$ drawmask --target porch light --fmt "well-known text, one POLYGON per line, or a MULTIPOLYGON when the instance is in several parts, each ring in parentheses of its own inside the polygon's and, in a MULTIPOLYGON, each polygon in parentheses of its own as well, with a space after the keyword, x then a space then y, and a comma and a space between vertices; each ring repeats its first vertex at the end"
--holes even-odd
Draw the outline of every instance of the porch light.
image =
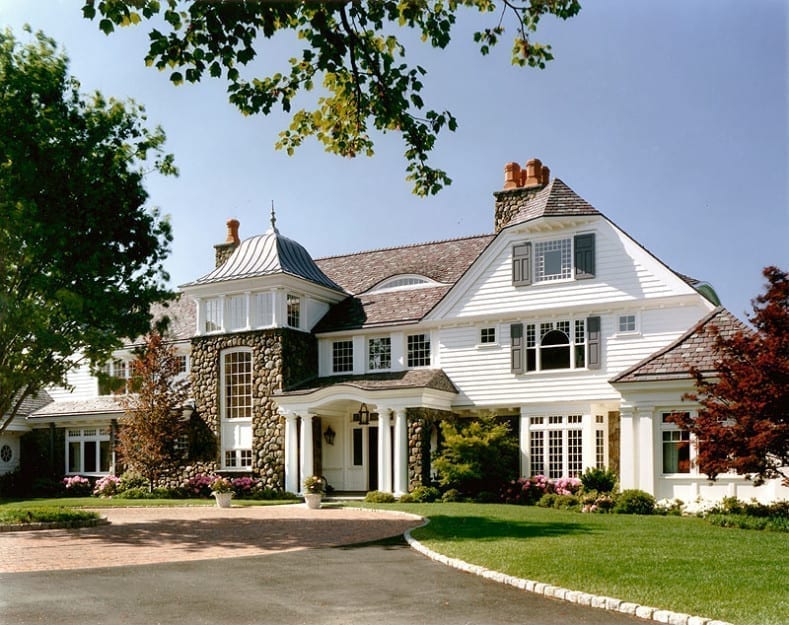
POLYGON ((332 429, 330 425, 329 425, 323 435, 325 440, 328 445, 334 445, 335 438, 337 433, 332 429))
POLYGON ((368 408, 365 402, 360 404, 359 412, 353 414, 353 421, 358 423, 361 425, 369 425, 371 420, 376 421, 379 415, 375 412, 371 413, 368 408))

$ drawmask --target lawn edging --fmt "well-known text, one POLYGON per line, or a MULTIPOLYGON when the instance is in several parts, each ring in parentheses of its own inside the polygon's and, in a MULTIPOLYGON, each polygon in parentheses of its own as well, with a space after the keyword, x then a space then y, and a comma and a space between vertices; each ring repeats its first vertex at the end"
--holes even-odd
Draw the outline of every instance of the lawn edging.
POLYGON ((68 529, 87 528, 110 524, 109 520, 104 517, 96 519, 77 520, 69 521, 43 522, 17 523, 8 523, 4 524, 0 523, 0 533, 8 532, 56 529, 68 529))
MULTIPOLYGON (((406 530, 404 537, 410 547, 434 561, 450 567, 529 592, 540 594, 546 597, 595 608, 618 612, 661 623, 672 625, 733 625, 728 622, 690 615, 624 601, 615 598, 591 594, 559 587, 544 583, 512 576, 435 552, 412 537, 411 530, 406 530)), ((422 517, 425 522, 414 530, 426 526, 430 522, 429 518, 422 517)))

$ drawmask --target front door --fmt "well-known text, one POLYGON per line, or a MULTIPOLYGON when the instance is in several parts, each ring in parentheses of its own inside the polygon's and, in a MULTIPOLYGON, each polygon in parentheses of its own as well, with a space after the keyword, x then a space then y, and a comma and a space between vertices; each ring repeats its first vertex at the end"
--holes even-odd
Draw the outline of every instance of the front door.
POLYGON ((368 490, 378 490, 378 429, 373 427, 368 427, 368 451, 367 456, 368 460, 367 465, 368 490))

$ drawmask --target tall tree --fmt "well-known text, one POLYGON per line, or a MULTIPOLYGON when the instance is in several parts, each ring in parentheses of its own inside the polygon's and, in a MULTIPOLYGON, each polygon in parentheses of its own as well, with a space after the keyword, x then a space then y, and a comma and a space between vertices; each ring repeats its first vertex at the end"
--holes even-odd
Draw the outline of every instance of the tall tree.
POLYGON ((696 435, 699 442, 697 456, 698 468, 712 479, 730 470, 753 477, 755 484, 761 484, 765 479, 782 478, 789 481, 789 450, 789 280, 786 272, 775 267, 767 267, 763 273, 767 280, 766 291, 753 301, 753 315, 748 318, 756 331, 752 332, 739 331, 728 337, 722 335, 718 328, 710 328, 715 340, 714 347, 717 358, 717 374, 711 379, 692 369, 697 391, 685 397, 699 402, 701 407, 696 418, 681 413, 672 417, 678 425, 696 435))
POLYGON ((153 331, 146 336, 144 344, 132 364, 131 393, 121 400, 125 409, 125 415, 120 421, 117 449, 126 468, 138 473, 148 479, 150 490, 159 478, 179 463, 183 452, 180 442, 187 432, 181 409, 186 398, 186 384, 177 380, 181 369, 173 347, 167 344, 159 332, 153 331))
POLYGON ((477 10, 489 22, 472 36, 484 56, 500 41, 507 20, 513 27, 512 64, 544 68, 553 57, 550 46, 535 42, 532 36, 543 16, 550 14, 566 20, 580 12, 580 0, 379 0, 368 2, 346 0, 273 2, 230 0, 84 0, 83 15, 91 20, 100 15, 99 28, 109 35, 116 26, 128 26, 156 17, 156 28, 151 29, 146 63, 169 72, 172 83, 198 82, 206 75, 227 80, 230 101, 245 114, 268 113, 277 105, 289 113, 299 97, 319 83, 323 90, 310 107, 296 110, 289 127, 280 133, 276 147, 291 153, 308 137, 315 137, 329 152, 348 157, 373 153, 372 131, 402 133, 408 177, 418 195, 434 194, 451 181, 446 173, 427 162, 439 134, 445 127, 454 132, 458 122, 450 112, 427 108, 421 96, 426 69, 407 63, 403 38, 392 34, 405 29, 416 31, 423 41, 440 50, 449 44, 458 13, 463 9, 477 10), (289 60, 289 69, 280 72, 269 66, 264 41, 284 34, 297 37, 293 47, 302 52, 289 60), (243 74, 239 68, 263 57, 252 72, 243 74), (247 75, 262 70, 262 77, 247 75))
POLYGON ((167 296, 162 262, 169 251, 171 232, 168 222, 144 206, 147 196, 142 180, 147 171, 176 174, 171 155, 163 154, 164 133, 159 128, 147 130, 142 107, 105 98, 98 93, 86 98, 79 94, 79 83, 68 74, 68 58, 58 50, 56 43, 39 32, 24 46, 7 30, 0 33, 0 257, 0 433, 9 426, 23 400, 50 384, 65 384, 67 374, 85 357, 97 366, 124 337, 141 336, 150 326, 150 304, 167 296))

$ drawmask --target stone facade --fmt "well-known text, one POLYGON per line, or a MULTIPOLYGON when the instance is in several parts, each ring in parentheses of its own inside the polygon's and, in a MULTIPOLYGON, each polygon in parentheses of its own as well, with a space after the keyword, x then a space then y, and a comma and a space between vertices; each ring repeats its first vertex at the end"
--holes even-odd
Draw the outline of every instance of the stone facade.
POLYGON ((408 462, 408 492, 412 491, 417 486, 430 486, 432 482, 431 469, 431 440, 434 430, 440 438, 439 422, 443 419, 452 418, 452 413, 425 408, 409 408, 407 412, 408 462))
MULTIPOLYGON (((273 329, 224 335, 195 337, 192 342, 192 389, 196 413, 218 440, 220 433, 220 360, 223 351, 231 348, 246 347, 252 349, 253 391, 252 421, 253 447, 254 452, 252 474, 262 480, 264 486, 274 489, 284 490, 285 453, 284 422, 272 397, 275 392, 317 376, 317 345, 314 336, 291 329, 273 329)), ((217 444, 214 468, 219 466, 221 444, 217 444)))
POLYGON ((494 228, 494 232, 497 233, 509 224, 524 206, 542 187, 530 188, 524 188, 520 187, 516 188, 498 191, 494 193, 495 201, 494 228))

